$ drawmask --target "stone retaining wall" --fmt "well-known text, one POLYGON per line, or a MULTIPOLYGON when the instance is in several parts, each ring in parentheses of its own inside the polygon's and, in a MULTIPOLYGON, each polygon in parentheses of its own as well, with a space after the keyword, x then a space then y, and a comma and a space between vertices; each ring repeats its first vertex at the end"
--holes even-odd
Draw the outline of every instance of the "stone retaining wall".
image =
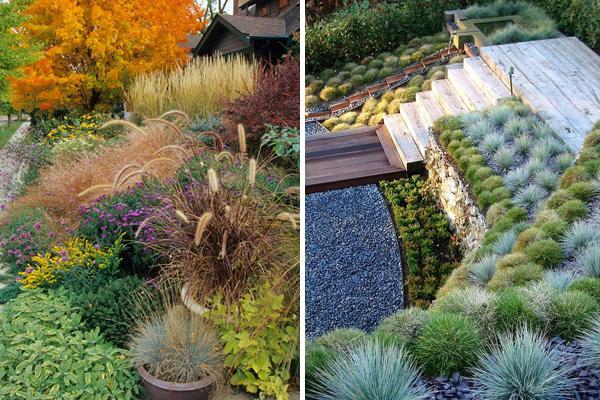
POLYGON ((436 192, 441 206, 448 216, 457 233, 461 239, 461 247, 465 253, 479 247, 488 227, 484 216, 472 198, 466 184, 461 178, 457 169, 449 159, 448 155, 437 142, 434 136, 430 134, 430 141, 426 153, 425 160, 430 183, 436 192))

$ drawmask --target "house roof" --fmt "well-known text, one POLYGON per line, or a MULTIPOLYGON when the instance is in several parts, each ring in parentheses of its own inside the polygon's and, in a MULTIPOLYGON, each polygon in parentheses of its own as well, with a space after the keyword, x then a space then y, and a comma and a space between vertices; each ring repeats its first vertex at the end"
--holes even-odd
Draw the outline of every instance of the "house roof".
POLYGON ((179 43, 178 46, 184 48, 189 48, 193 49, 197 46, 201 39, 200 35, 187 34, 187 40, 184 42, 179 43))
POLYGON ((207 30, 203 35, 199 42, 194 49, 194 54, 199 54, 209 41, 212 33, 217 26, 223 26, 244 41, 248 43, 253 39, 272 40, 280 40, 289 38, 292 33, 288 31, 289 25, 284 17, 258 17, 237 15, 217 14, 213 19, 207 30))
POLYGON ((277 17, 273 18, 265 17, 259 17, 236 15, 228 15, 222 14, 218 15, 241 33, 252 38, 266 38, 270 37, 277 38, 286 38, 290 35, 286 31, 285 19, 277 17))

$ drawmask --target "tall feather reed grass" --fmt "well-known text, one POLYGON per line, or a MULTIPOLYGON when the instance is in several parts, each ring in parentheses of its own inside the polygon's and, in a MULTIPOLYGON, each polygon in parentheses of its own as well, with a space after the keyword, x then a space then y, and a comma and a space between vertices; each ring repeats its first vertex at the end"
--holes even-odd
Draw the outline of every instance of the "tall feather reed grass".
POLYGON ((168 177, 175 173, 184 158, 176 154, 176 150, 167 147, 181 144, 182 139, 179 132, 165 124, 151 123, 143 128, 130 126, 120 143, 104 147, 96 153, 87 153, 74 160, 62 160, 43 169, 36 184, 30 187, 24 195, 12 204, 10 208, 27 207, 42 207, 50 214, 72 222, 77 220, 79 206, 89 203, 93 198, 101 194, 130 187, 140 182, 144 174, 139 173, 138 167, 144 167, 147 173, 159 177, 168 177), (84 192, 91 187, 98 189, 84 192), (161 158, 169 161, 159 162, 161 158), (78 196, 83 192, 86 196, 78 196))
POLYGON ((136 77, 128 89, 126 95, 126 99, 129 110, 145 118, 157 117, 168 110, 175 109, 183 111, 193 119, 197 117, 206 117, 211 114, 221 111, 224 101, 233 100, 252 91, 254 82, 254 77, 259 67, 257 63, 249 61, 241 55, 235 55, 227 58, 220 56, 196 58, 186 64, 169 71, 159 71, 149 74, 136 77))

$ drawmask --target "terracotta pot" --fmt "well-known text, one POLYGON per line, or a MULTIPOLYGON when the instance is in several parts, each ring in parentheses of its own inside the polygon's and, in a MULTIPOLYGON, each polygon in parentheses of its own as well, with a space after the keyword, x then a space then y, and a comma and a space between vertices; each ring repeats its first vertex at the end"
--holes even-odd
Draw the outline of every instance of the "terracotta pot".
POLYGON ((142 378, 143 384, 152 400, 208 400, 216 388, 216 382, 214 378, 209 377, 198 381, 187 383, 176 383, 163 381, 154 377, 145 369, 143 365, 137 365, 138 372, 142 378))

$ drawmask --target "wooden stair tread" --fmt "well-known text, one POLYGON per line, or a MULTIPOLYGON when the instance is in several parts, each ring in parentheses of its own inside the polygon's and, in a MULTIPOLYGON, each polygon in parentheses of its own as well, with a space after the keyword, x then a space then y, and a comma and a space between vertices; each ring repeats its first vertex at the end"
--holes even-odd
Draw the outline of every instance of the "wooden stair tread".
POLYGON ((469 111, 468 107, 465 105, 448 80, 444 79, 445 80, 437 80, 432 82, 432 92, 448 115, 458 115, 470 112, 469 111))
POLYGON ((470 58, 465 58, 463 62, 464 68, 471 80, 476 86, 480 87, 492 102, 492 104, 496 104, 501 100, 511 97, 510 91, 500 80, 480 57, 472 57, 470 58))
POLYGON ((420 117, 416 103, 405 103, 400 105, 400 113, 411 134, 413 139, 423 156, 425 155, 425 149, 427 148, 429 141, 429 124, 420 117))
POLYGON ((428 123, 431 128, 435 121, 442 117, 446 115, 445 111, 443 109, 437 100, 436 100, 431 91, 424 91, 416 94, 416 103, 420 114, 423 120, 428 123))
POLYGON ((408 128, 400 114, 394 114, 384 116, 384 124, 388 131, 395 145, 397 151, 401 159, 407 170, 409 170, 417 164, 421 164, 424 159, 419 149, 415 143, 410 133, 408 128))
POLYGON ((382 146, 390 164, 395 167, 406 169, 401 159, 389 132, 384 124, 378 127, 376 132, 382 146))
POLYGON ((464 68, 458 69, 450 69, 447 71, 448 79, 463 101, 471 111, 480 111, 493 104, 492 102, 478 85, 473 83, 464 68))

